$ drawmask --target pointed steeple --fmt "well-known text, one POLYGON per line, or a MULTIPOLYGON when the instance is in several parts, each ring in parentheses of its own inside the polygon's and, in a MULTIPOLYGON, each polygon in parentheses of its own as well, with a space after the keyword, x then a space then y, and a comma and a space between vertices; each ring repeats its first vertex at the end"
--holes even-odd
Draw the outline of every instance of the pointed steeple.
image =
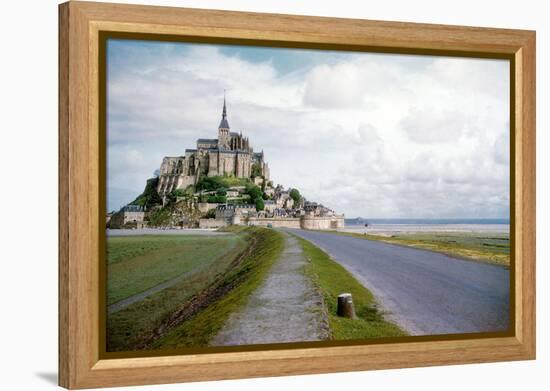
POLYGON ((227 117, 226 102, 225 93, 225 89, 224 92, 224 100, 222 114, 222 118, 219 127, 219 129, 230 129, 229 122, 228 124, 227 117))

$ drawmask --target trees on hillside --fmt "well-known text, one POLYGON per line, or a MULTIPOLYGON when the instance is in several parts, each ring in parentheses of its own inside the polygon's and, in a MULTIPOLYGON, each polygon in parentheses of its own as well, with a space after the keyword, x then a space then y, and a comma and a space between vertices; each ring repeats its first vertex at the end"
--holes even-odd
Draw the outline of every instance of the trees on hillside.
POLYGON ((300 192, 298 191, 299 190, 294 188, 290 190, 289 195, 293 200, 294 201, 294 205, 298 205, 300 203, 301 199, 302 198, 300 192))
POLYGON ((265 206, 264 202, 262 198, 256 198, 255 203, 256 211, 260 211, 264 210, 265 206))
POLYGON ((254 202, 257 211, 264 210, 265 205, 263 199, 264 193, 261 189, 261 188, 253 184, 248 184, 246 187, 246 192, 250 197, 250 199, 254 202))
POLYGON ((160 196, 157 192, 156 189, 158 182, 158 177, 148 179, 144 191, 133 201, 129 205, 137 205, 142 206, 148 208, 154 205, 162 204, 162 200, 160 196))

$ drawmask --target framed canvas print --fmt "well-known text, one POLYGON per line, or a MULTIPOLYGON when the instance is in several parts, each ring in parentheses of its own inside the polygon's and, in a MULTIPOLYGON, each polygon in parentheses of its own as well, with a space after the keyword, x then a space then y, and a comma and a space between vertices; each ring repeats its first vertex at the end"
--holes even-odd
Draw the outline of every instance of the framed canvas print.
POLYGON ((527 31, 80 2, 60 4, 60 20, 60 244, 60 386, 82 388, 530 359, 535 357, 535 32, 527 31))

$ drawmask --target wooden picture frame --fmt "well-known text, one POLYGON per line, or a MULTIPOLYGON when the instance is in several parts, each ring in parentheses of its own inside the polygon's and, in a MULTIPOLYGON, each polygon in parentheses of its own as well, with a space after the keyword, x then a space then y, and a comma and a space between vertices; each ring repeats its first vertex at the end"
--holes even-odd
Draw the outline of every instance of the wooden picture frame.
POLYGON ((531 359, 535 359, 535 35, 533 31, 281 15, 70 1, 59 6, 59 384, 70 389, 303 374, 531 359), (515 320, 512 335, 466 339, 418 339, 411 341, 358 345, 230 352, 132 358, 101 358, 99 346, 102 330, 99 300, 100 279, 99 252, 101 240, 100 227, 104 220, 100 183, 104 166, 104 147, 99 136, 101 121, 98 98, 101 91, 99 65, 100 33, 105 32, 152 34, 169 39, 180 37, 199 42, 246 42, 260 45, 286 47, 340 48, 348 50, 461 56, 510 59, 511 65, 511 200, 513 259, 511 306, 515 320))

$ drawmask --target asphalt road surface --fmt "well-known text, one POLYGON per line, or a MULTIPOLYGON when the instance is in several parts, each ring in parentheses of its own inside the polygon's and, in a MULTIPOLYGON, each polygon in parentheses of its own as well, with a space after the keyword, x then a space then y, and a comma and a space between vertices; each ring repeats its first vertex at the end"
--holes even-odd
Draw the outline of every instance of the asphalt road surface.
POLYGON ((348 270, 375 295, 382 307, 389 313, 387 317, 398 324, 412 335, 429 335, 505 331, 509 327, 509 271, 504 267, 483 263, 458 259, 434 252, 331 233, 300 230, 290 230, 294 233, 318 246, 348 270))

